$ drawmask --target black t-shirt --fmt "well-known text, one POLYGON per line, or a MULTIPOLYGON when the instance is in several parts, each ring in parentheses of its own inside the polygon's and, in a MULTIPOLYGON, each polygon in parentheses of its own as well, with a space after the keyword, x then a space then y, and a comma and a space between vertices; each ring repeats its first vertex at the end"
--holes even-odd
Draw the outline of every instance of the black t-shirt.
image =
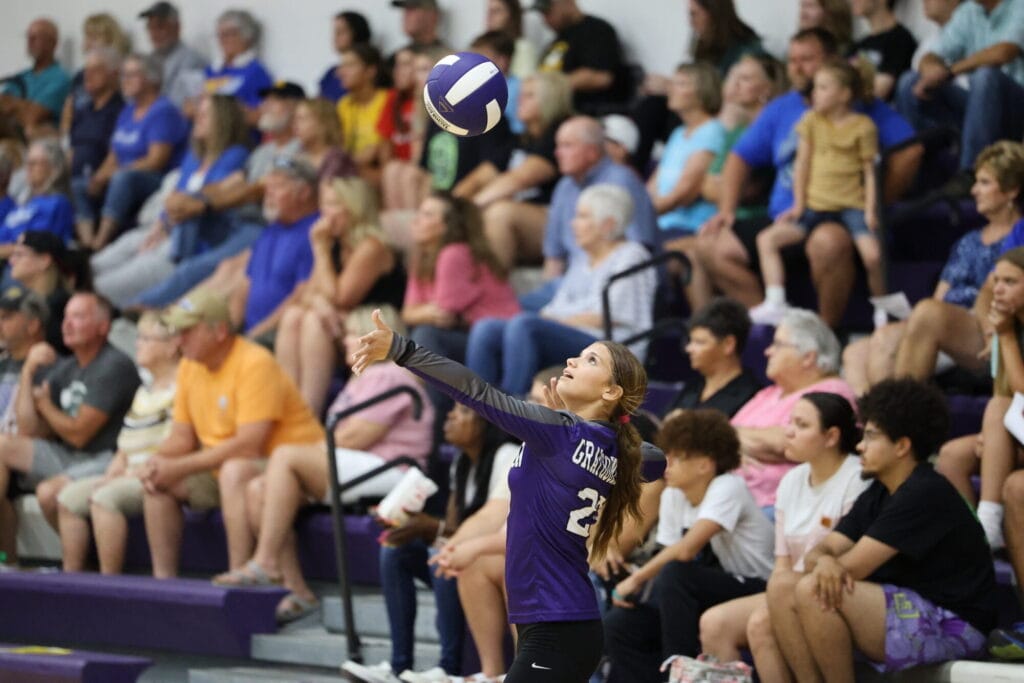
POLYGON ((69 134, 73 157, 71 172, 74 177, 80 176, 87 165, 95 173, 108 154, 111 139, 119 115, 124 105, 124 101, 120 93, 114 93, 101 108, 96 109, 91 97, 84 93, 73 100, 73 110, 69 134))
POLYGON ((593 113, 603 105, 625 102, 628 98, 628 72, 623 61, 622 52, 616 31, 607 21, 586 14, 582 20, 560 31, 541 57, 540 68, 547 71, 559 71, 568 74, 580 68, 585 68, 613 73, 615 79, 611 87, 603 91, 580 92, 574 95, 574 108, 583 113, 593 113))
POLYGON ((432 189, 450 190, 480 164, 486 161, 491 163, 500 170, 506 169, 510 158, 514 140, 506 118, 502 117, 493 129, 484 134, 472 137, 459 137, 445 131, 432 122, 428 120, 424 138, 423 153, 419 164, 432 175, 432 189))
POLYGON ((933 603, 955 613, 984 633, 993 628, 996 620, 995 583, 991 553, 981 526, 967 504, 950 483, 927 463, 921 463, 891 496, 878 480, 858 498, 847 515, 840 520, 835 530, 855 542, 865 535, 896 549, 898 554, 880 567, 868 579, 873 582, 891 584, 913 590, 933 603))
POLYGON ((890 75, 897 78, 905 71, 911 68, 912 59, 917 47, 917 42, 911 33, 901 24, 897 24, 892 28, 880 33, 866 36, 855 43, 849 50, 847 56, 861 55, 874 65, 876 71, 890 75))
POLYGON ((510 167, 518 155, 523 157, 533 155, 540 157, 552 164, 556 171, 552 178, 546 182, 516 195, 517 199, 534 203, 549 204, 555 185, 560 178, 557 170, 558 164, 555 155, 556 143, 555 139, 557 131, 564 119, 555 120, 539 137, 534 138, 525 133, 520 136, 511 157, 510 167))
POLYGON ((700 398, 705 386, 705 378, 699 375, 694 381, 687 382, 682 391, 670 407, 669 411, 677 409, 715 409, 731 417, 763 387, 751 371, 744 369, 740 374, 706 400, 702 402, 700 398))

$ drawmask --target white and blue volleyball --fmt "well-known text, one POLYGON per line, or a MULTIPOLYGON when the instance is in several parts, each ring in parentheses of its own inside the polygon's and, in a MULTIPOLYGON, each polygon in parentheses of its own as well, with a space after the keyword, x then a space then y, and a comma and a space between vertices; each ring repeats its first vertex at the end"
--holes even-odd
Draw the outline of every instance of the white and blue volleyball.
POLYGON ((475 136, 488 132, 500 121, 508 99, 508 88, 505 78, 496 65, 481 55, 471 52, 461 52, 444 57, 433 68, 427 79, 423 94, 426 110, 434 122, 444 130, 458 136, 475 136))

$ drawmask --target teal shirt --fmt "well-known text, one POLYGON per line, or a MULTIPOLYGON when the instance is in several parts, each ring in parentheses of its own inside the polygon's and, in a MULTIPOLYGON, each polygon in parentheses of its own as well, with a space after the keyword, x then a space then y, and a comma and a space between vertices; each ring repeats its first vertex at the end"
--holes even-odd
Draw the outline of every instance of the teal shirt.
POLYGON ((7 83, 2 92, 18 97, 35 102, 48 109, 55 119, 59 119, 63 104, 69 92, 71 83, 69 75, 57 62, 37 73, 30 68, 18 75, 24 85, 24 89, 18 87, 17 81, 7 83))
MULTIPOLYGON (((989 15, 983 7, 973 0, 961 3, 941 32, 934 52, 948 64, 952 63, 999 43, 1012 43, 1024 51, 1024 0, 1002 0, 989 15)), ((1003 72, 1024 86, 1024 56, 1019 56, 1002 67, 1003 72)))

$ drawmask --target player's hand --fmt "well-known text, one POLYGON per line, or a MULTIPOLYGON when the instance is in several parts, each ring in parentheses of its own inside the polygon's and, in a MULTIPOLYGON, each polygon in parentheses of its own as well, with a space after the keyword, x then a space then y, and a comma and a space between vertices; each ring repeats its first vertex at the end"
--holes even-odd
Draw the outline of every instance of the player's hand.
POLYGON ((557 385, 559 378, 557 377, 551 379, 549 384, 544 387, 542 395, 542 405, 553 410, 562 410, 566 409, 565 404, 557 392, 557 385))
POLYGON ((844 591, 852 593, 854 588, 854 580, 847 570, 833 557, 826 555, 819 559, 812 574, 815 580, 814 594, 823 611, 836 611, 841 607, 844 591))
POLYGON ((360 345, 354 355, 353 371, 357 376, 372 363, 386 359, 392 344, 394 333, 381 318, 380 309, 375 309, 371 315, 377 329, 360 338, 360 345))

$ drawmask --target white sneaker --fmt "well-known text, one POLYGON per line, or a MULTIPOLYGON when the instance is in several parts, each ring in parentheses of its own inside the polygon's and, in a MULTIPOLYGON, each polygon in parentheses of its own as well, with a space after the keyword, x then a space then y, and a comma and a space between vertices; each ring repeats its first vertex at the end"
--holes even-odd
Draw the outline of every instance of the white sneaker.
POLYGON ((350 660, 343 663, 341 667, 341 671, 356 676, 360 680, 366 683, 400 683, 400 679, 394 676, 389 662, 382 662, 376 665, 364 665, 350 660))
POLYGON ((885 310, 876 307, 873 312, 873 323, 875 331, 880 329, 888 324, 888 315, 885 310))
POLYGON ((769 302, 766 300, 749 310, 749 315, 752 323, 777 327, 778 325, 789 308, 788 304, 777 304, 769 302))
POLYGON ((416 672, 411 670, 407 670, 401 673, 399 679, 408 683, 452 683, 452 677, 451 679, 442 667, 435 667, 423 672, 416 672))

